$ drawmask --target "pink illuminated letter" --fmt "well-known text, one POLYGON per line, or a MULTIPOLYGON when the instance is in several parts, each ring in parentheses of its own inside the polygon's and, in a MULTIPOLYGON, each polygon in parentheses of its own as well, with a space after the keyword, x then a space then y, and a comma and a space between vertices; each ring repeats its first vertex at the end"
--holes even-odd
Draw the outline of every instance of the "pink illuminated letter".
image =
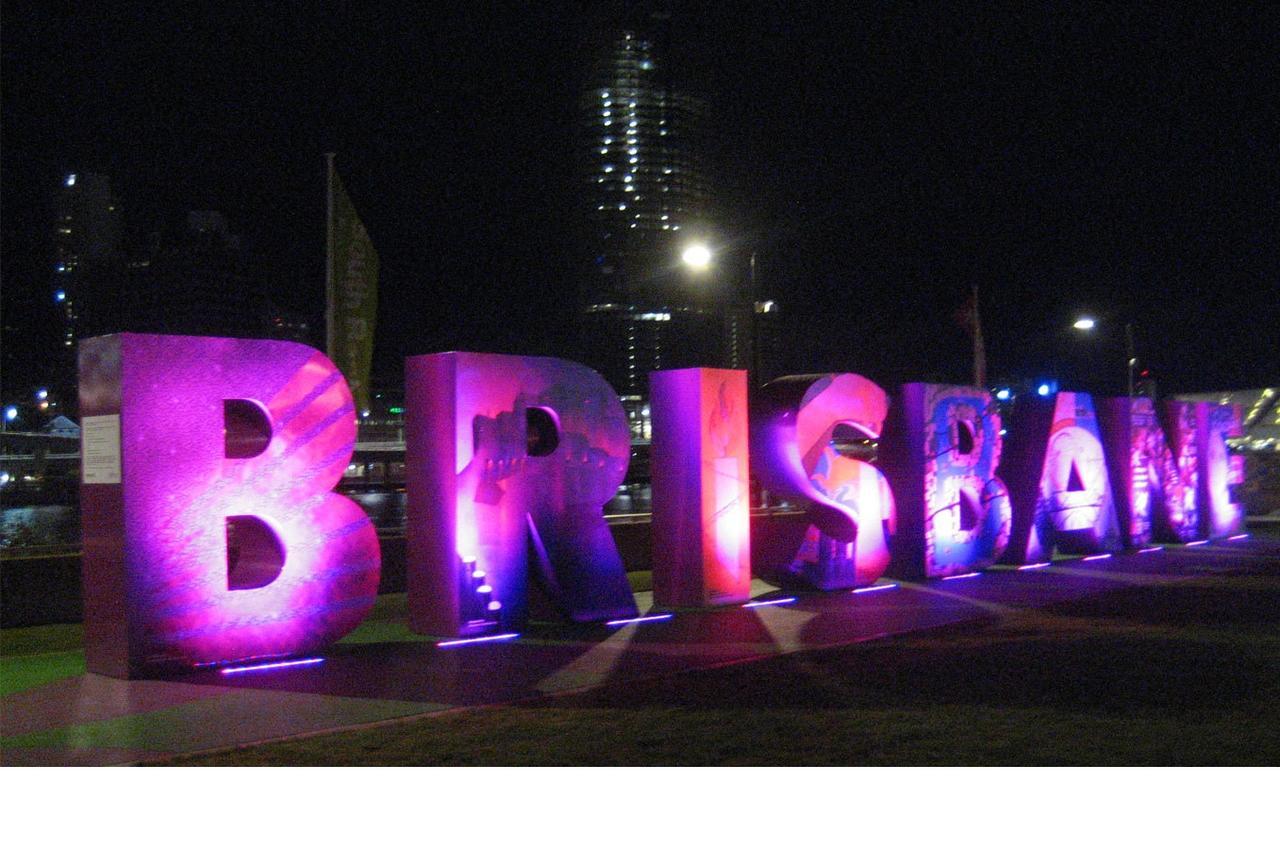
POLYGON ((635 603, 602 509, 621 484, 628 465, 630 444, 625 414, 615 393, 598 374, 584 366, 560 359, 446 352, 406 360, 406 458, 408 493, 408 589, 411 627, 418 632, 441 636, 473 636, 502 633, 522 627, 528 616, 529 575, 562 616, 583 623, 637 615, 635 603))
POLYGON ((1004 559, 1009 562, 1026 563, 1047 559, 1055 548, 1067 553, 1090 554, 1116 550, 1120 544, 1119 526, 1092 398, 1085 393, 1060 392, 1052 399, 1019 400, 1012 416, 1010 446, 1017 450, 1007 450, 1000 474, 1009 487, 1013 510, 1011 540, 1004 559))
POLYGON ((666 606, 695 606, 743 602, 750 599, 750 554, 747 395, 746 371, 691 368, 651 373, 653 512, 653 583, 656 603, 666 606))
POLYGON ((291 655, 317 650, 355 628, 374 604, 380 571, 379 544, 371 522, 357 504, 329 491, 340 479, 352 455, 356 431, 352 396, 341 374, 320 352, 291 342, 123 334, 86 340, 80 348, 80 405, 84 419, 82 491, 86 651, 89 670, 124 677, 170 668, 291 655))
POLYGON ((1200 500, 1205 536, 1212 538, 1226 537, 1241 532, 1244 524, 1244 511, 1236 496, 1236 488, 1244 484, 1244 457, 1230 452, 1226 439, 1243 436, 1243 411, 1241 405, 1201 403, 1197 404, 1198 450, 1200 477, 1200 500))
POLYGON ((1200 538, 1203 532, 1201 516, 1203 508, 1200 502, 1200 481, 1201 473, 1198 455, 1199 429, 1197 405, 1191 402, 1167 401, 1162 404, 1162 420, 1173 462, 1174 474, 1166 477, 1162 483, 1168 504, 1167 521, 1157 525, 1156 531, 1160 538, 1173 542, 1186 542, 1200 538))
POLYGON ((778 578, 783 581, 796 581, 825 591, 871 584, 885 572, 890 559, 889 542, 895 530, 896 517, 893 494, 885 477, 876 467, 837 451, 833 441, 838 427, 845 426, 870 439, 878 439, 889 407, 886 392, 873 382, 856 374, 789 376, 763 386, 752 412, 752 463, 765 486, 778 493, 795 497, 806 503, 811 526, 793 563, 778 578))
POLYGON ((1099 399, 1099 418, 1106 449, 1108 467, 1116 494, 1117 509, 1125 545, 1139 547, 1147 544, 1157 537, 1171 541, 1190 541, 1198 535, 1194 465, 1190 467, 1191 477, 1188 485, 1157 417, 1154 403, 1146 397, 1099 399))

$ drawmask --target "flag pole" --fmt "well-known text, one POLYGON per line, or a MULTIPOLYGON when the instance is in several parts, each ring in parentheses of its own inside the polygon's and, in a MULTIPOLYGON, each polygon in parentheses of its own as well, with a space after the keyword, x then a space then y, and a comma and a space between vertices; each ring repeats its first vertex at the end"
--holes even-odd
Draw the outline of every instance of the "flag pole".
POLYGON ((334 257, 334 153, 326 153, 326 254, 325 277, 325 326, 326 330, 325 351, 330 360, 334 360, 336 353, 335 326, 334 257))
POLYGON ((979 287, 975 282, 972 287, 973 311, 973 329, 974 387, 985 388, 986 384, 986 369, 985 346, 982 331, 980 316, 979 287))

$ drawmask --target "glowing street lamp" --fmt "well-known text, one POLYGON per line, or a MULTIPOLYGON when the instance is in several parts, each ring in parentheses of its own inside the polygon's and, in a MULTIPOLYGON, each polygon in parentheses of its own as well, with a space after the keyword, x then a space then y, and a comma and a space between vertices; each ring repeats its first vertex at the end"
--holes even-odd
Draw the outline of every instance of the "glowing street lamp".
POLYGON ((1078 330, 1087 331, 1093 330, 1096 325, 1096 320, 1089 316, 1082 316, 1074 322, 1073 327, 1078 330))
POLYGON ((703 243, 692 243, 685 248, 681 256, 682 262, 695 271, 704 271, 711 265, 712 255, 710 249, 703 243))

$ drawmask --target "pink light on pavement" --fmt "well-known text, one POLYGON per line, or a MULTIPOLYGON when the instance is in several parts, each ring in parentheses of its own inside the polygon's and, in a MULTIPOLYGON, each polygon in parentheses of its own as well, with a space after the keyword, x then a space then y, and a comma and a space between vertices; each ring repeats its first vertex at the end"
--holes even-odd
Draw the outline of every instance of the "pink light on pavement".
POLYGON ((1164 547, 1160 546, 1154 546, 1150 547, 1146 547, 1138 551, 1139 554, 1141 554, 1162 551, 1164 547))
POLYGON ((1100 554, 1096 555, 1092 555, 1081 558, 1081 562, 1095 561, 1109 559, 1113 556, 1110 554, 1100 554))
POLYGON ((944 581, 973 578, 981 576, 982 572, 971 572, 955 575, 945 576, 940 579, 944 581))
POLYGON ((1198 540, 1187 542, 1186 545, 1187 547, 1203 545, 1209 543, 1209 540, 1205 539, 1206 540, 1198 540))
POLYGON ((519 636, 517 632, 493 635, 471 638, 445 641, 436 643, 437 648, 441 648, 457 646, 476 643, 480 643, 502 641, 513 639, 519 636))
POLYGON ((1239 534, 1227 537, 1227 541, 1234 541, 1246 539, 1250 536, 1248 533, 1239 534))
POLYGON ((1017 571, 1024 571, 1045 568, 1052 564, 1049 562, 1041 562, 1037 563, 1029 564, 1017 567, 1017 571))
POLYGON ((319 657, 303 659, 224 668, 219 671, 223 675, 229 675, 273 669, 315 665, 323 662, 325 658, 319 657))

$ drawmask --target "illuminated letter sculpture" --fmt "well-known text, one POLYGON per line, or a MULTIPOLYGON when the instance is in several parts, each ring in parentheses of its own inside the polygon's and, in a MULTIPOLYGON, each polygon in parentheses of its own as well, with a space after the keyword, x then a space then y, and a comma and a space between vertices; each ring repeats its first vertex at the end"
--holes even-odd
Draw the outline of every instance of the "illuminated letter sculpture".
POLYGON ((653 516, 652 520, 654 597, 657 604, 667 606, 697 606, 749 601, 751 579, 748 456, 747 388, 746 371, 692 368, 651 373, 653 516))
POLYGON ((1011 539, 1004 560, 1020 564, 1049 558, 1055 547, 1066 553, 1089 554, 1118 550, 1120 543, 1119 527, 1092 399, 1088 394, 1061 392, 1053 399, 1020 400, 1014 409, 1010 429, 1012 433, 999 474, 1009 487, 1013 511, 1011 539))
POLYGON ((353 629, 374 605, 380 571, 379 545, 373 526, 359 506, 329 489, 338 483, 353 453, 356 428, 351 392, 339 371, 320 352, 292 342, 124 334, 86 340, 80 347, 80 402, 84 428, 82 505, 86 653, 88 670, 124 678, 171 668, 292 655, 317 650, 353 629))
POLYGON ((1200 497, 1200 472, 1198 456, 1198 425, 1197 404, 1189 402, 1167 401, 1163 404, 1163 424, 1177 477, 1167 478, 1165 492, 1170 504, 1167 524, 1158 524, 1156 530, 1159 539, 1174 542, 1186 542, 1199 538, 1202 533, 1200 497))
POLYGON ((889 542, 895 530, 896 517, 892 491, 884 475, 871 464, 839 454, 831 444, 837 426, 846 425, 874 440, 879 438, 888 407, 887 394, 873 382, 856 374, 789 376, 763 386, 752 412, 752 463, 766 488, 804 501, 812 524, 796 557, 778 579, 828 590, 872 584, 884 573, 890 560, 889 542))
POLYGON ((1136 548, 1147 544, 1157 537, 1174 541, 1191 541, 1198 534, 1194 474, 1191 487, 1186 486, 1173 453, 1158 420, 1153 402, 1145 397, 1099 399, 1099 420, 1105 444, 1108 467, 1116 496, 1119 519, 1125 544, 1136 548))
POLYGON ((411 627, 418 632, 441 636, 475 636, 518 629, 528 618, 528 576, 531 566, 542 589, 565 617, 582 623, 636 615, 636 607, 625 572, 601 509, 624 479, 631 447, 625 414, 615 393, 599 375, 582 365, 558 359, 467 353, 445 353, 409 358, 406 362, 406 465, 408 496, 408 590, 411 627))
POLYGON ((1236 488, 1244 484, 1244 456, 1230 454, 1226 439, 1243 436, 1243 411, 1241 405, 1200 402, 1197 406, 1198 447, 1200 482, 1199 492, 1204 533, 1208 538, 1219 538, 1237 534, 1243 529, 1244 511, 1236 496, 1236 488))
POLYGON ((989 393, 977 388, 929 384, 906 384, 880 452, 880 463, 888 475, 898 500, 900 527, 894 545, 894 570, 904 578, 939 577, 981 569, 994 563, 1008 543, 1012 512, 1005 484, 995 475, 1002 453, 1001 419, 989 393))

